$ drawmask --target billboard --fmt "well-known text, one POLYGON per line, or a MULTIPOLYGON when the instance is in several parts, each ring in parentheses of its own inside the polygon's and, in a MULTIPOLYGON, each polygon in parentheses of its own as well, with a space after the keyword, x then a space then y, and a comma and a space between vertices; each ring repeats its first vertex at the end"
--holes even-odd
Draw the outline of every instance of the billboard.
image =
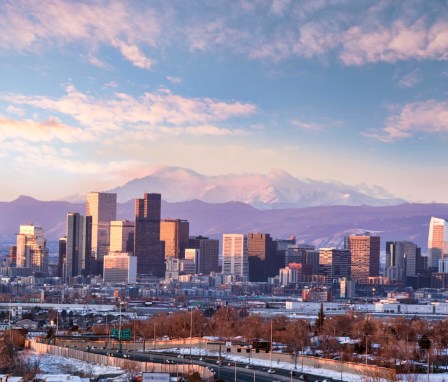
POLYGON ((168 373, 155 373, 143 372, 142 375, 142 382, 169 382, 170 378, 170 374, 168 373))

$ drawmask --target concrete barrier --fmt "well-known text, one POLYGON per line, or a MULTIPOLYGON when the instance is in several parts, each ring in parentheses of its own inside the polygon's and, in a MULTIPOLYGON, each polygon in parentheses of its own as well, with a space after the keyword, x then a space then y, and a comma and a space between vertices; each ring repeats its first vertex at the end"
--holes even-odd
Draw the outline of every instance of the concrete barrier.
POLYGON ((116 367, 129 371, 140 372, 152 372, 177 374, 187 376, 194 372, 198 372, 205 381, 212 382, 214 378, 213 373, 208 369, 202 366, 193 364, 165 364, 149 362, 142 362, 121 358, 92 353, 76 349, 50 345, 29 340, 28 347, 41 354, 50 354, 60 356, 66 358, 73 358, 90 363, 116 367))

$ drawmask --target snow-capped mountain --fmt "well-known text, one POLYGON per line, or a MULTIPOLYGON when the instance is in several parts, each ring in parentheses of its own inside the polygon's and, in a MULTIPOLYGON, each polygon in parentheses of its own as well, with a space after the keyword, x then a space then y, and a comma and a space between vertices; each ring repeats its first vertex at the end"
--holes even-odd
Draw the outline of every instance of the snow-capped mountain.
POLYGON ((208 203, 222 203, 230 201, 239 201, 261 209, 285 208, 338 205, 367 205, 374 206, 393 205, 405 202, 393 197, 385 191, 377 187, 371 188, 365 185, 355 186, 350 186, 337 182, 324 182, 307 179, 301 180, 282 170, 273 170, 265 175, 256 174, 207 176, 188 169, 176 167, 158 167, 146 176, 132 180, 122 186, 109 190, 118 194, 118 201, 123 202, 142 196, 144 192, 157 192, 162 194, 164 200, 171 202, 177 202, 197 199, 208 203))

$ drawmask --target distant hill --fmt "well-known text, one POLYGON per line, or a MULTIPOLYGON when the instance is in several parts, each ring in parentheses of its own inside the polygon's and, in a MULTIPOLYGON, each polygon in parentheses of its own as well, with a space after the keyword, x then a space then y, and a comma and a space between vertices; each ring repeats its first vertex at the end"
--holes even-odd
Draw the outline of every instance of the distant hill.
MULTIPOLYGON (((207 203, 197 200, 185 202, 171 203, 162 202, 162 217, 180 218, 190 220, 190 234, 200 234, 218 238, 224 233, 268 232, 275 238, 286 238, 295 234, 300 242, 312 243, 318 246, 341 246, 345 235, 367 231, 376 232, 382 237, 382 249, 385 240, 411 240, 418 244, 426 252, 429 221, 431 216, 448 217, 448 204, 404 204, 393 206, 372 207, 368 206, 331 206, 261 210, 240 202, 216 203, 207 203)), ((2 241, 12 241, 20 225, 28 222, 40 225, 45 228, 47 238, 53 240, 64 235, 66 227, 66 213, 70 211, 84 213, 84 203, 54 202, 39 201, 22 195, 13 202, 0 202, 0 233, 2 241)), ((134 219, 134 203, 130 201, 118 204, 118 218, 134 219)))
POLYGON ((118 194, 118 201, 123 202, 140 197, 148 190, 162 194, 164 199, 170 202, 190 201, 195 199, 210 203, 223 203, 231 201, 239 201, 260 209, 289 208, 298 208, 314 206, 347 205, 365 205, 378 206, 402 204, 404 200, 393 197, 381 188, 372 188, 365 185, 351 186, 335 182, 324 182, 307 179, 301 180, 282 170, 273 170, 265 175, 248 174, 244 175, 234 175, 206 176, 185 168, 165 166, 155 169, 147 176, 129 181, 125 185, 109 190, 118 194))

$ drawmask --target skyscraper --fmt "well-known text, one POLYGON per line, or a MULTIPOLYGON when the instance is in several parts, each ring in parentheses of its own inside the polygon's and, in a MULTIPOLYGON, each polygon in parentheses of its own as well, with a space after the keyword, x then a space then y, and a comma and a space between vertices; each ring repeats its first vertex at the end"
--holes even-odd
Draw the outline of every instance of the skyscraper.
POLYGON ((371 236, 367 234, 363 235, 355 235, 346 237, 346 242, 351 255, 351 278, 359 283, 368 284, 368 277, 375 277, 379 276, 380 258, 380 236, 371 236))
POLYGON ((223 272, 224 274, 240 276, 241 277, 248 277, 249 273, 249 269, 247 250, 247 237, 243 234, 223 234, 223 272))
POLYGON ((91 273, 91 265, 92 257, 91 244, 92 222, 92 216, 83 216, 78 213, 73 213, 69 212, 67 216, 66 247, 65 272, 64 279, 66 281, 73 277, 80 276, 89 276, 91 273))
POLYGON ((330 284, 337 283, 339 280, 341 278, 350 276, 351 264, 351 260, 350 251, 346 249, 326 248, 321 248, 319 252, 319 260, 320 274, 327 276, 327 283, 330 284))
POLYGON ((58 245, 58 265, 57 276, 62 278, 63 279, 64 279, 66 263, 67 245, 67 238, 66 236, 62 238, 59 238, 58 245))
POLYGON ((18 268, 30 268, 34 272, 48 273, 48 251, 46 247, 46 242, 44 236, 44 228, 32 225, 21 225, 19 234, 16 237, 17 241, 16 246, 16 260, 18 268))
POLYGON ((442 260, 446 257, 448 257, 448 222, 446 219, 431 217, 429 229, 428 242, 428 268, 437 268, 439 265, 439 260, 442 260))
POLYGON ((144 199, 135 199, 135 222, 134 245, 134 251, 137 258, 137 273, 149 275, 157 277, 163 277, 165 273, 165 264, 164 243, 160 239, 161 203, 161 195, 154 193, 149 194, 145 192, 144 199))
POLYGON ((185 220, 175 219, 161 219, 160 234, 160 238, 165 244, 165 260, 169 257, 184 258, 184 252, 188 245, 189 235, 189 222, 185 220))
POLYGON ((131 221, 125 220, 118 221, 111 221, 110 226, 110 243, 109 252, 125 252, 134 253, 134 237, 135 223, 131 221))
POLYGON ((98 270, 102 271, 102 264, 104 256, 108 254, 109 249, 110 231, 110 222, 116 220, 116 207, 117 195, 113 193, 88 192, 86 200, 86 216, 92 216, 92 254, 98 263, 98 270))
POLYGON ((406 283, 406 277, 415 276, 419 267, 419 258, 421 251, 417 245, 408 241, 399 241, 395 242, 386 242, 386 276, 392 281, 406 283))
POLYGON ((247 237, 247 244, 249 267, 249 281, 256 282, 266 282, 269 277, 273 277, 278 274, 280 267, 280 263, 275 264, 276 247, 276 243, 274 242, 269 234, 259 233, 249 233, 247 237))
POLYGON ((201 236, 196 237, 190 237, 188 243, 188 248, 196 249, 199 250, 199 256, 198 273, 206 274, 210 274, 212 272, 219 272, 219 240, 201 236))

